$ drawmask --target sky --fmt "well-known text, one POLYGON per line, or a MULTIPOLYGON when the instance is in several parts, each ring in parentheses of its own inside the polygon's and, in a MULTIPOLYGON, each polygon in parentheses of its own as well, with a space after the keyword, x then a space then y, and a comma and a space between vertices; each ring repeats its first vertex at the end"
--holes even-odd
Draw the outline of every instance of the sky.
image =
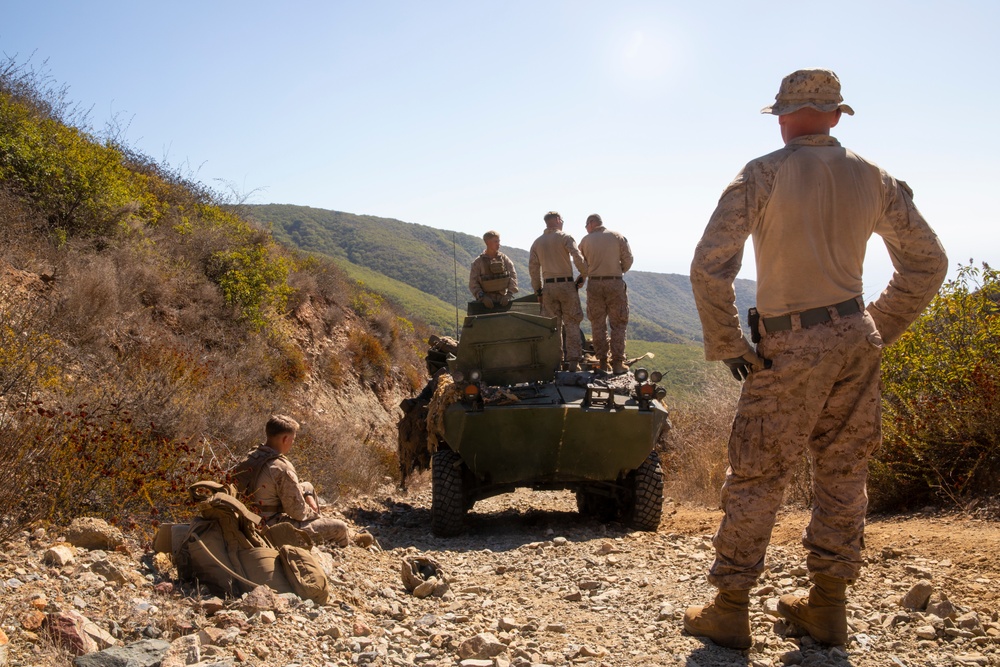
MULTIPOLYGON (((730 2, 497 0, 345 1, 172 0, 168 2, 45 0, 0 0, 0 55, 43 68, 83 108, 96 132, 112 122, 127 145, 239 201, 301 205, 390 218, 478 235, 495 228, 503 245, 527 249, 542 230, 545 211, 560 211, 568 232, 581 239, 587 214, 600 212, 607 226, 628 236, 638 270, 688 274, 693 251, 721 192, 746 162, 782 146, 776 119, 758 111, 772 102, 782 77, 798 68, 823 67, 836 71, 855 116, 844 117, 833 136, 914 188, 916 204, 940 236, 953 269, 970 261, 1000 264, 997 208, 989 199, 1000 183, 1000 134, 993 127, 1000 105, 1000 3, 965 1, 730 2)), ((892 272, 883 245, 875 238, 866 259, 865 296, 877 296, 892 272)), ((740 277, 755 278, 750 248, 740 277)))

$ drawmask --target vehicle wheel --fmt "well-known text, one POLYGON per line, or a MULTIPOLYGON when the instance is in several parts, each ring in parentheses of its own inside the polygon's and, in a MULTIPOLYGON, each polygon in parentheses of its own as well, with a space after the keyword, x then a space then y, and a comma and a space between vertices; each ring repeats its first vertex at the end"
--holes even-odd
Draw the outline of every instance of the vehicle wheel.
POLYGON ((431 516, 432 532, 439 536, 451 536, 462 532, 466 507, 463 487, 463 465, 460 456, 451 450, 443 448, 432 455, 432 497, 431 516))
POLYGON ((657 531, 662 516, 663 500, 663 476, 657 452, 653 451, 647 458, 630 476, 632 484, 631 504, 626 515, 626 523, 636 529, 646 531, 657 531))

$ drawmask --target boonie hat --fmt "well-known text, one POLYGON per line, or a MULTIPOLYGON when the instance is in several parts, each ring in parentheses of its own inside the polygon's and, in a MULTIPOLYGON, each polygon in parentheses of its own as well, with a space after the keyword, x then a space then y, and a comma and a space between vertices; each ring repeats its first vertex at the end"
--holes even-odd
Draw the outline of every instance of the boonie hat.
POLYGON ((762 109, 761 113, 780 115, 791 113, 806 107, 810 107, 823 112, 829 112, 839 109, 849 115, 854 115, 853 109, 848 105, 843 103, 839 78, 833 71, 825 69, 802 69, 794 72, 783 78, 777 95, 773 104, 762 109))

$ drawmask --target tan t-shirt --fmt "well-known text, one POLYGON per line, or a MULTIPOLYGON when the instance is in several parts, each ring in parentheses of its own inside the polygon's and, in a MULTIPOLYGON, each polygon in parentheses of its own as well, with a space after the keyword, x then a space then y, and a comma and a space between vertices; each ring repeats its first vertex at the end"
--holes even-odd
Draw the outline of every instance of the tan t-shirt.
POLYGON ((535 240, 530 249, 529 256, 529 272, 532 288, 535 292, 543 287, 543 279, 573 277, 573 271, 571 261, 575 264, 580 274, 586 276, 588 272, 588 266, 581 254, 573 237, 560 230, 548 227, 542 235, 535 240))
POLYGON ((622 234, 607 229, 603 226, 599 226, 583 238, 579 245, 580 252, 586 260, 590 276, 607 276, 620 277, 632 267, 633 257, 627 240, 622 234))
POLYGON ((862 269, 868 238, 874 233, 882 237, 896 271, 889 285, 868 309, 886 343, 896 340, 934 296, 947 271, 947 257, 936 235, 914 206, 910 189, 883 170, 841 146, 837 140, 824 134, 799 137, 779 150, 748 163, 723 194, 696 249, 691 268, 692 287, 702 323, 707 360, 740 357, 747 349, 736 309, 733 282, 741 267, 746 238, 753 236, 757 274, 757 309, 766 317, 839 303, 862 294, 862 269))
MULTIPOLYGON (((256 503, 263 507, 281 506, 281 511, 296 521, 304 521, 316 518, 320 515, 306 503, 303 491, 303 483, 299 481, 293 464, 282 454, 271 461, 262 469, 257 481, 258 485, 254 497, 256 503)), ((261 448, 272 449, 262 443, 261 448)), ((266 518, 273 513, 263 513, 266 518)))

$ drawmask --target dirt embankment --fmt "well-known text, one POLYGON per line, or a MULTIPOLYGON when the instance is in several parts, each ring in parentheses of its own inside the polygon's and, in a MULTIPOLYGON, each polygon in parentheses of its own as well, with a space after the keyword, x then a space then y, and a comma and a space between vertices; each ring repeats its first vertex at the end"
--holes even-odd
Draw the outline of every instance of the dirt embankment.
POLYGON ((322 550, 334 592, 326 605, 280 600, 264 606, 245 600, 210 603, 191 586, 174 581, 134 544, 120 553, 77 549, 72 563, 44 564, 44 554, 60 536, 57 528, 4 544, 0 564, 3 630, 9 637, 10 665, 71 664, 72 657, 47 637, 43 617, 59 610, 76 610, 125 645, 156 641, 174 647, 164 665, 401 665, 488 667, 544 665, 602 667, 662 665, 1000 665, 1000 524, 968 515, 921 514, 872 520, 867 529, 866 568, 849 594, 851 640, 847 646, 830 648, 794 636, 774 614, 777 596, 807 587, 800 536, 808 515, 800 510, 782 513, 768 556, 768 568, 752 598, 753 649, 740 654, 682 634, 680 619, 686 606, 708 602, 715 591, 704 581, 712 556, 710 539, 721 513, 668 501, 659 532, 643 534, 578 516, 572 494, 520 492, 479 502, 469 515, 469 530, 458 538, 440 539, 429 535, 429 489, 420 485, 407 495, 387 488, 383 496, 359 499, 329 510, 374 533, 381 547, 322 550), (451 586, 445 595, 418 598, 406 591, 399 572, 403 557, 423 554, 439 562, 451 586), (108 563, 133 574, 116 580, 108 563), (911 609, 918 588, 931 595, 911 609))

